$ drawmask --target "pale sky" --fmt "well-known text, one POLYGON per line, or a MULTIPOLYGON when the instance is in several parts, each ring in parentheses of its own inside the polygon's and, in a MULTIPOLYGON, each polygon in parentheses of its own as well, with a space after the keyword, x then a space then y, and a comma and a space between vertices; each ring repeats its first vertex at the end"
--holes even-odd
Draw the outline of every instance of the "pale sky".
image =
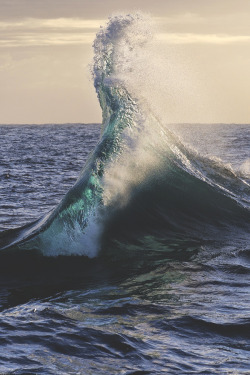
MULTIPOLYGON (((89 70, 92 57, 92 43, 99 28, 112 13, 127 12, 138 10, 150 13, 157 26, 157 48, 166 64, 165 80, 160 85, 169 84, 167 77, 169 66, 178 65, 181 77, 187 75, 188 88, 182 89, 177 76, 172 76, 171 87, 174 94, 178 93, 183 100, 176 100, 176 114, 169 115, 170 121, 183 122, 201 122, 250 123, 250 0, 90 0, 0 0, 0 123, 67 123, 78 122, 82 123, 101 122, 101 113, 89 70)), ((170 94, 161 97, 161 106, 167 105, 170 94)))

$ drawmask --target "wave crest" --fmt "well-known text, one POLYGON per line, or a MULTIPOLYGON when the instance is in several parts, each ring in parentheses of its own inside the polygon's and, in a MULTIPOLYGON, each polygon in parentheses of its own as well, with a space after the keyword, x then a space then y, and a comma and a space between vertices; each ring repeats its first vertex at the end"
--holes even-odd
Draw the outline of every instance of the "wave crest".
POLYGON ((151 17, 139 13, 122 15, 111 18, 105 28, 101 28, 94 43, 95 56, 92 68, 94 83, 103 113, 103 121, 101 138, 74 186, 69 191, 57 207, 42 220, 17 234, 6 247, 16 245, 20 248, 38 249, 45 255, 85 255, 92 258, 97 255, 101 247, 101 239, 108 225, 110 233, 119 232, 119 227, 129 226, 133 222, 134 230, 144 236, 150 228, 164 227, 167 233, 190 233, 200 239, 205 226, 206 238, 212 226, 211 235, 214 239, 214 229, 219 224, 225 227, 250 220, 244 206, 248 198, 242 195, 242 181, 233 173, 228 173, 228 169, 196 154, 185 146, 168 130, 150 104, 150 92, 141 92, 140 80, 148 79, 143 74, 143 65, 147 73, 146 65, 151 53, 150 44, 153 38, 151 17), (138 75, 138 60, 142 73, 138 75))

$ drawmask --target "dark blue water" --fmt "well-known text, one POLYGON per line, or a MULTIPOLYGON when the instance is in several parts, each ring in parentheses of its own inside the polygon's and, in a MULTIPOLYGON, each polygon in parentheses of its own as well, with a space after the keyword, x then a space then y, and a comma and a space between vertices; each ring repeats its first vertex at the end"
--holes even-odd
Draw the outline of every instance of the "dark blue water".
MULTIPOLYGON (((99 256, 93 259, 82 256, 45 257, 41 253, 29 250, 1 252, 0 259, 0 374, 230 374, 250 374, 250 368, 250 275, 249 210, 239 207, 239 211, 223 196, 203 194, 203 185, 195 188, 196 201, 188 202, 190 180, 186 177, 187 186, 181 189, 177 200, 168 196, 172 192, 174 197, 178 176, 172 175, 173 191, 156 175, 154 184, 140 189, 127 207, 122 207, 106 225, 99 256), (228 221, 222 218, 222 212, 228 221), (217 206, 223 207, 219 212, 217 206)), ((0 164, 0 224, 2 238, 11 237, 15 232, 6 230, 16 228, 38 219, 58 204, 77 178, 89 154, 99 138, 99 125, 54 125, 28 126, 0 126, 1 159, 0 164)), ((241 185, 235 184, 235 191, 244 204, 249 193, 249 161, 250 127, 246 125, 180 125, 172 127, 185 143, 197 150, 197 161, 201 155, 209 157, 207 174, 213 160, 218 167, 227 165, 227 171, 241 179, 241 185)))

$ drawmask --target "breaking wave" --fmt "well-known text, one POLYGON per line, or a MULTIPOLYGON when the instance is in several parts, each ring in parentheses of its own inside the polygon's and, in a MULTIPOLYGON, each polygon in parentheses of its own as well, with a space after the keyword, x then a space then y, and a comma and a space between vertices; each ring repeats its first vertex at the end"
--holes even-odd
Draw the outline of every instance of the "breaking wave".
POLYGON ((163 238, 191 238, 197 240, 209 240, 219 236, 232 235, 235 230, 245 230, 249 221, 249 185, 243 173, 247 166, 242 166, 242 174, 237 174, 231 169, 214 159, 201 156, 183 144, 165 125, 168 115, 163 119, 150 101, 150 90, 143 90, 141 83, 148 79, 154 62, 151 47, 154 42, 153 27, 150 17, 138 13, 111 17, 106 27, 100 29, 94 42, 93 80, 103 114, 102 130, 100 139, 95 149, 90 156, 76 183, 68 192, 57 207, 43 218, 22 228, 3 233, 1 239, 2 249, 37 249, 47 256, 66 255, 83 255, 94 258, 110 239, 127 238, 145 239, 150 234, 163 238))

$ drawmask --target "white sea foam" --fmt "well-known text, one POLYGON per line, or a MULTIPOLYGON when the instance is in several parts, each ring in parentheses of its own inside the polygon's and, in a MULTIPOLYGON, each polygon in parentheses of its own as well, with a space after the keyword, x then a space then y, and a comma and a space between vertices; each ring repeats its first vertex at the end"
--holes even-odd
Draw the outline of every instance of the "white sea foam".
POLYGON ((240 172, 248 178, 250 178, 250 158, 247 158, 241 165, 239 169, 240 172))
POLYGON ((93 258, 97 256, 100 249, 100 238, 102 231, 102 226, 100 221, 94 216, 90 216, 87 227, 84 230, 78 221, 75 221, 69 226, 65 220, 64 228, 59 233, 56 226, 52 224, 49 231, 44 232, 32 242, 32 247, 40 249, 45 256, 56 256, 60 255, 64 256, 73 255, 77 255, 86 256, 90 258, 93 258))

